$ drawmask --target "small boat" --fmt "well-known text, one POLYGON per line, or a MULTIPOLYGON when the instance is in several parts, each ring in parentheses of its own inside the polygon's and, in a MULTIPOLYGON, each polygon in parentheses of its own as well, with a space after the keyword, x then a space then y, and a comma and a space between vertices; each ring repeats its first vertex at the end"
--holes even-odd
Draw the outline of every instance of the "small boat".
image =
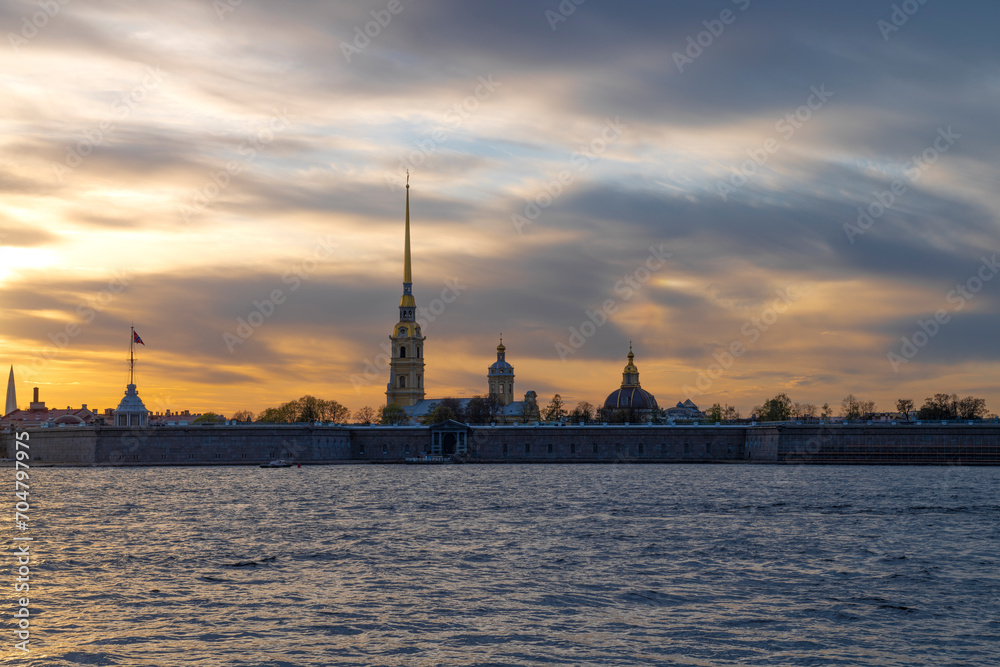
POLYGON ((283 459, 279 459, 277 460, 273 460, 269 463, 260 465, 261 468, 283 468, 292 467, 294 464, 283 459))

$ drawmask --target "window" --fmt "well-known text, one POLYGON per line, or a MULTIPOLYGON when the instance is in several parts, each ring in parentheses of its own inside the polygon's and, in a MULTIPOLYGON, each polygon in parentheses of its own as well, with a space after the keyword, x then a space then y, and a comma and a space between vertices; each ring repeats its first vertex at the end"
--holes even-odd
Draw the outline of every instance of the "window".
POLYGON ((365 453, 365 448, 363 444, 359 445, 359 453, 360 455, 364 455, 365 453))
POLYGON ((570 453, 573 454, 574 454, 576 450, 575 443, 571 443, 570 446, 570 453))
POLYGON ((504 395, 505 391, 505 386, 501 383, 499 386, 499 391, 500 395, 504 395))
POLYGON ((661 443, 661 454, 666 454, 667 452, 667 447, 666 443, 661 443))
POLYGON ((387 444, 383 444, 382 447, 382 454, 384 455, 388 454, 388 449, 387 444))
POLYGON ((705 452, 706 454, 710 454, 711 452, 711 443, 705 443, 705 452))
POLYGON ((548 453, 553 453, 553 444, 549 443, 547 446, 547 449, 548 453))
POLYGON ((593 453, 596 454, 597 454, 599 450, 598 448, 598 444, 594 442, 593 447, 593 453))
POLYGON ((401 388, 405 388, 406 386, 406 377, 404 376, 400 376, 399 379, 399 387, 401 388))
POLYGON ((638 446, 638 454, 642 455, 644 452, 644 447, 643 443, 639 443, 638 446))
POLYGON ((417 375, 417 388, 422 388, 422 377, 421 375, 417 375))
POLYGON ((688 443, 684 443, 684 454, 690 454, 690 444, 688 443))
POLYGON ((526 454, 530 452, 530 443, 526 443, 525 446, 525 452, 526 454))
POLYGON ((615 443, 615 452, 618 453, 620 452, 621 448, 620 443, 615 443))
POLYGON ((408 443, 404 448, 404 453, 405 455, 409 455, 410 453, 410 448, 408 443))
POLYGON ((398 335, 401 337, 406 335, 406 331, 405 327, 400 327, 398 335))
POLYGON ((508 447, 506 443, 503 443, 502 446, 502 453, 506 455, 508 452, 508 447))
MULTIPOLYGON (((416 357, 420 357, 421 352, 419 347, 418 345, 415 349, 415 355, 416 357)), ((417 334, 419 335, 419 330, 418 328, 417 334)))
POLYGON ((407 354, 405 345, 400 347, 400 352, 399 357, 402 358, 406 358, 407 354))

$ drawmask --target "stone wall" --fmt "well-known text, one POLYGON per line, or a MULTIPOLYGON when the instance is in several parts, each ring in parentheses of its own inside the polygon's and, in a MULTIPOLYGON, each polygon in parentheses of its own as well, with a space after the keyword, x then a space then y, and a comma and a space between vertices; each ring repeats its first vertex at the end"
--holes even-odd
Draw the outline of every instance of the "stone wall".
POLYGON ((933 464, 1000 465, 1000 424, 937 424, 925 422, 921 424, 875 425, 784 425, 773 427, 778 433, 777 461, 821 464, 933 464))
POLYGON ((98 426, 95 462, 103 464, 258 464, 281 458, 306 462, 344 461, 350 459, 350 431, 343 427, 299 425, 191 425, 187 426, 135 428, 98 426))
MULTIPOLYGON (((89 427, 69 426, 65 427, 41 428, 28 429, 28 439, 21 438, 21 442, 29 446, 21 451, 29 452, 29 465, 36 463, 66 463, 88 465, 95 463, 96 436, 93 429, 89 427)), ((6 458, 15 458, 15 433, 1 433, 0 442, 6 458)))
MULTIPOLYGON (((1000 424, 924 424, 888 425, 628 426, 467 426, 468 462, 738 462, 878 464, 969 464, 1000 465, 1000 424)), ((430 451, 431 428, 412 426, 319 426, 295 425, 182 426, 135 429, 124 427, 97 427, 35 428, 28 430, 31 462, 110 465, 259 464, 280 458, 307 463, 346 462, 397 463, 430 451)), ((9 459, 14 457, 13 433, 0 434, 0 443, 9 459)))
MULTIPOLYGON (((468 461, 525 462, 613 462, 617 461, 654 462, 660 461, 697 462, 741 461, 745 459, 746 427, 597 426, 523 426, 470 427, 468 461)), ((352 452, 358 460, 393 462, 424 454, 430 444, 429 429, 420 427, 381 427, 352 428, 352 452)))

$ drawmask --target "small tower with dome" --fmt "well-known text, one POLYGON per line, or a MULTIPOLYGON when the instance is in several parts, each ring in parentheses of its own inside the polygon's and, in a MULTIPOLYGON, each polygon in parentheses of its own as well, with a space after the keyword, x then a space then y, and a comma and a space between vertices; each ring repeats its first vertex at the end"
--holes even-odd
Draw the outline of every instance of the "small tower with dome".
POLYGON ((500 405, 507 406, 514 401, 514 376, 513 367, 505 359, 505 347, 502 342, 502 335, 497 349, 497 360, 488 367, 488 382, 489 396, 496 399, 500 405))

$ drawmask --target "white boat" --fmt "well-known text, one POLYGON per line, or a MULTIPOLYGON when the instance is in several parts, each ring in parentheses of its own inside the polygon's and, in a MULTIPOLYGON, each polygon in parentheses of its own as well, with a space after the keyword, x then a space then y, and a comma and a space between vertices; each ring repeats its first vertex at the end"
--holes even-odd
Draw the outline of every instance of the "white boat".
POLYGON ((273 460, 269 463, 260 465, 261 468, 283 468, 292 467, 294 464, 283 459, 279 459, 277 460, 273 460))

